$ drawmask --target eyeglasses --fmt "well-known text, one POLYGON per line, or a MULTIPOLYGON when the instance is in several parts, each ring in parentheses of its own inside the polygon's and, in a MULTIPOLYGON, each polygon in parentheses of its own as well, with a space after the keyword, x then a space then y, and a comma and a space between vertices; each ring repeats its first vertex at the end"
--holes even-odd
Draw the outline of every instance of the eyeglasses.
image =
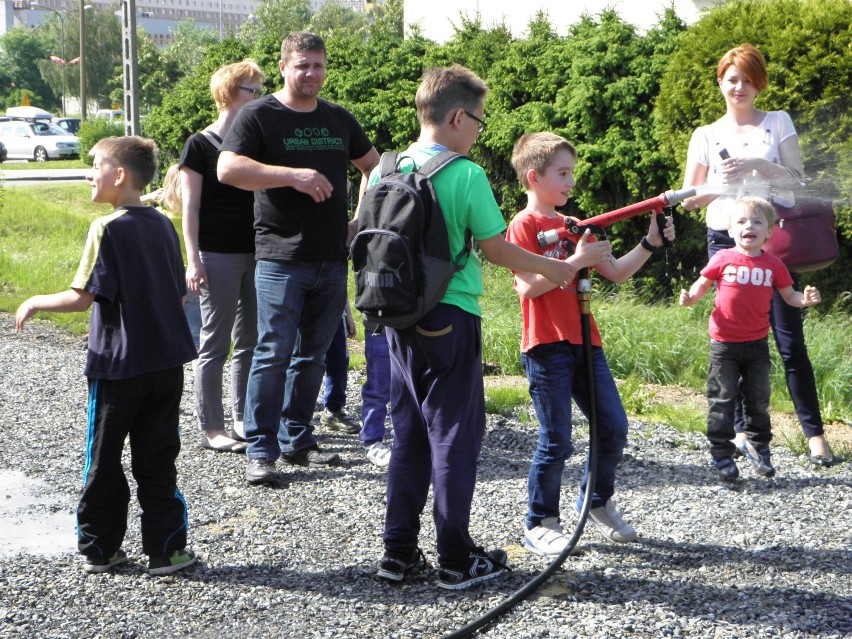
POLYGON ((239 89, 250 92, 254 98, 260 98, 263 94, 263 89, 259 88, 255 88, 244 86, 239 86, 239 89))
POLYGON ((479 123, 478 129, 478 133, 482 133, 486 127, 486 122, 482 119, 478 117, 470 112, 464 109, 464 113, 469 117, 479 123))

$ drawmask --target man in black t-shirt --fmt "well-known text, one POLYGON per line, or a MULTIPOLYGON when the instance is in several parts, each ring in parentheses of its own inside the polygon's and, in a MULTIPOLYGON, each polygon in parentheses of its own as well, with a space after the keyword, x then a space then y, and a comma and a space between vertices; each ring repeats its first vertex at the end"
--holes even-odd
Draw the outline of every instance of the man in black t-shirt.
POLYGON ((274 464, 280 455, 287 462, 312 467, 323 467, 338 462, 337 455, 320 452, 310 423, 324 373, 323 358, 341 318, 346 299, 347 245, 355 231, 355 223, 347 223, 347 167, 350 162, 363 174, 362 193, 371 170, 378 164, 379 155, 352 114, 337 105, 317 97, 326 76, 326 53, 323 39, 313 34, 300 32, 289 34, 282 43, 279 67, 286 86, 280 91, 254 101, 240 111, 223 142, 217 173, 221 182, 255 192, 256 285, 258 309, 258 340, 248 381, 245 420, 246 436, 249 442, 246 478, 251 484, 276 483, 279 477, 274 464))

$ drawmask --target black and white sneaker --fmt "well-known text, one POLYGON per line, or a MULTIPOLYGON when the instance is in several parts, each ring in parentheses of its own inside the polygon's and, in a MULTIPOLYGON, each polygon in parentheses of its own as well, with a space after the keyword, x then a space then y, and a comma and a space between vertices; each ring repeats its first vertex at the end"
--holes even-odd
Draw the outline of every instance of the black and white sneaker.
POLYGON ((407 573, 421 565, 426 567, 426 560, 420 548, 414 548, 409 555, 386 551, 380 563, 379 569, 376 576, 394 582, 401 582, 405 577, 407 573))
POLYGON ((751 443, 753 442, 747 441, 738 448, 743 455, 752 465, 757 473, 762 476, 767 478, 775 476, 775 469, 771 462, 771 455, 769 446, 765 445, 758 447, 751 443))
POLYGON ((83 570, 88 573, 99 574, 110 571, 114 566, 126 563, 130 560, 123 549, 119 548, 112 556, 103 558, 91 557, 86 557, 83 566, 83 570))
POLYGON ((511 571, 507 564, 508 558, 506 553, 501 549, 496 549, 486 553, 482 548, 473 548, 467 560, 459 564, 441 564, 438 576, 437 586, 448 590, 462 590, 491 579, 507 571, 511 571))

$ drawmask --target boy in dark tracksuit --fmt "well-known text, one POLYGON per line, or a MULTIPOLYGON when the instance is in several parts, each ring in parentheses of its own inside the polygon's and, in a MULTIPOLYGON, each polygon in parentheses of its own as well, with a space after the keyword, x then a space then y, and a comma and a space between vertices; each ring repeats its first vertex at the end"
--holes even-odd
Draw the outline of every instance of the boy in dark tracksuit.
POLYGON ((166 575, 196 563, 198 557, 186 548, 187 520, 185 500, 177 488, 175 463, 180 447, 178 428, 179 407, 183 386, 183 365, 197 356, 182 305, 185 288, 184 270, 178 237, 170 221, 156 210, 140 203, 140 194, 156 173, 156 144, 150 140, 132 136, 102 139, 92 150, 94 165, 88 179, 92 188, 92 202, 111 204, 115 211, 92 222, 78 271, 69 290, 50 295, 37 295, 24 302, 16 313, 16 327, 20 330, 37 311, 76 312, 92 309, 85 374, 89 385, 87 441, 83 491, 77 511, 78 549, 85 557, 83 569, 88 572, 101 573, 129 560, 121 545, 126 531, 130 491, 120 461, 125 438, 130 437, 132 471, 138 486, 138 498, 142 509, 141 526, 144 553, 149 555, 149 574, 166 575))

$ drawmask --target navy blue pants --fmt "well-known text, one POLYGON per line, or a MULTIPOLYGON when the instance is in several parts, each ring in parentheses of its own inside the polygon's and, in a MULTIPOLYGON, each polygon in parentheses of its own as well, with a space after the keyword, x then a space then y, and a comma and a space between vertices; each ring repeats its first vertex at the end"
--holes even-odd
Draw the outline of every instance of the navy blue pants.
POLYGON ((417 547, 421 516, 431 481, 434 495, 433 516, 437 534, 437 550, 440 564, 450 564, 465 560, 474 546, 468 530, 471 506, 476 479, 476 467, 485 428, 485 413, 481 353, 481 319, 452 305, 440 304, 414 326, 400 330, 387 329, 390 349, 391 373, 391 416, 395 434, 388 474, 386 519, 383 539, 386 551, 406 553, 417 547))
MULTIPOLYGON (((787 386, 805 437, 808 438, 824 434, 823 421, 821 415, 814 371, 808 355, 803 329, 803 309, 787 304, 776 290, 773 295, 770 313, 770 321, 773 331, 774 340, 784 366, 787 386)), ((734 247, 734 242, 727 232, 708 229, 708 254, 711 258, 719 249, 734 247)), ((741 399, 736 402, 734 419, 736 432, 745 432, 745 426, 741 399)), ((794 285, 798 291, 799 283, 795 273, 791 273, 794 280, 794 285)))
POLYGON ((81 554, 95 558, 108 558, 120 548, 126 532, 130 492, 121 461, 125 439, 129 434, 132 472, 137 484, 137 497, 142 510, 141 525, 143 552, 149 556, 168 555, 185 547, 187 540, 187 512, 185 500, 176 485, 177 473, 175 463, 180 447, 178 424, 180 402, 183 389, 183 366, 121 380, 89 380, 89 406, 83 492, 77 509, 78 548, 81 554))
POLYGON ((349 356, 347 344, 346 325, 345 319, 342 319, 335 333, 331 343, 324 357, 325 373, 324 382, 325 386, 323 400, 324 407, 335 412, 344 408, 346 400, 346 391, 348 378, 349 356))

